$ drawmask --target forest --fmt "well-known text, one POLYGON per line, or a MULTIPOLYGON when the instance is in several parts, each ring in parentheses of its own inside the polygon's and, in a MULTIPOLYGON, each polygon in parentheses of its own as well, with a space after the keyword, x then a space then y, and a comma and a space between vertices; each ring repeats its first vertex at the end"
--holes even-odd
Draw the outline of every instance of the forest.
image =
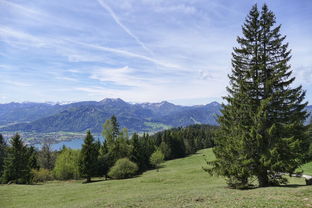
POLYGON ((145 171, 153 168, 157 168, 163 161, 183 157, 192 154, 201 149, 212 147, 214 146, 213 138, 217 127, 206 125, 194 125, 183 128, 175 128, 150 135, 146 133, 140 136, 134 132, 130 139, 126 128, 119 130, 119 125, 116 117, 113 116, 103 124, 103 130, 104 142, 96 141, 93 137, 90 131, 87 132, 82 146, 80 150, 71 149, 64 146, 60 151, 52 151, 50 144, 44 144, 40 150, 24 144, 22 138, 17 134, 10 139, 8 145, 0 134, 1 151, 0 160, 1 179, 2 183, 8 183, 29 184, 48 181, 49 180, 65 180, 85 178, 87 182, 91 182, 91 177, 100 177, 120 179, 132 177, 145 171))

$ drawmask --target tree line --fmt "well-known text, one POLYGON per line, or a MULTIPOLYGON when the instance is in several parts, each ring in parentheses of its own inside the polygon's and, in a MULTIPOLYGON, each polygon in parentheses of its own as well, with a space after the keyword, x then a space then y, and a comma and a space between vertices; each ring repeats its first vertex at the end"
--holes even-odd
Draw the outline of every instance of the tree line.
POLYGON ((113 116, 104 123, 102 135, 106 139, 102 142, 95 139, 90 131, 87 131, 83 144, 80 150, 74 150, 63 146, 62 150, 53 151, 50 145, 44 143, 40 150, 38 150, 31 146, 26 146, 18 134, 17 134, 10 139, 8 145, 0 134, 0 173, 2 183, 11 183, 28 184, 55 179, 64 180, 85 178, 86 182, 90 182, 92 177, 117 178, 128 178, 153 168, 159 168, 160 163, 166 160, 183 157, 196 152, 197 150, 214 146, 214 142, 213 138, 217 127, 206 125, 194 125, 187 127, 174 128, 151 135, 144 133, 142 136, 135 133, 130 137, 126 128, 120 129, 116 116, 113 116))

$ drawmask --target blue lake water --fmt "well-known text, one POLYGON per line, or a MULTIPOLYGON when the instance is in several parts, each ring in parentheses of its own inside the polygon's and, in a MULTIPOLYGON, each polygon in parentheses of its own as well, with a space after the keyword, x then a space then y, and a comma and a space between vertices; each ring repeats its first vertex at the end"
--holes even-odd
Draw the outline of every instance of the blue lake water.
MULTIPOLYGON (((74 149, 81 149, 82 144, 84 143, 84 139, 82 138, 78 138, 80 139, 76 139, 65 141, 63 141, 56 143, 51 144, 52 151, 53 150, 58 150, 62 149, 63 145, 64 145, 69 148, 74 149)), ((94 137, 95 141, 99 141, 98 140, 102 143, 104 140, 104 138, 100 136, 98 137, 94 137)), ((39 149, 41 148, 42 144, 35 144, 34 146, 39 149)))

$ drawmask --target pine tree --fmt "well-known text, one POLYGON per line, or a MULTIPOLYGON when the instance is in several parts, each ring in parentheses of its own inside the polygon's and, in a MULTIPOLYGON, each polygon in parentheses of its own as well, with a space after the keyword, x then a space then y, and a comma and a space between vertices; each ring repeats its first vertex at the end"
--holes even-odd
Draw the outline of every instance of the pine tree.
POLYGON ((87 131, 87 134, 84 140, 84 143, 81 150, 79 160, 79 171, 81 176, 86 177, 88 183, 89 182, 91 181, 91 177, 96 175, 97 173, 97 161, 99 152, 98 151, 97 145, 94 141, 94 139, 90 131, 87 131))
POLYGON ((33 169, 39 170, 40 166, 39 168, 38 159, 37 161, 38 156, 37 152, 33 146, 29 146, 31 147, 27 148, 27 152, 29 160, 29 166, 32 170, 33 169))
POLYGON ((7 148, 9 149, 8 150, 4 163, 3 182, 6 183, 12 181, 16 183, 27 183, 27 184, 31 183, 31 169, 29 165, 29 156, 28 152, 27 147, 23 142, 18 134, 17 134, 11 138, 10 142, 11 146, 7 148))
POLYGON ((131 157, 130 159, 138 165, 140 171, 142 171, 148 168, 148 161, 145 152, 146 152, 146 148, 148 148, 148 147, 143 145, 142 140, 139 140, 139 135, 136 133, 132 134, 131 143, 133 147, 131 157))
POLYGON ((3 171, 4 165, 4 159, 6 155, 6 143, 3 136, 2 135, 1 133, 0 136, 0 179, 3 171))
POLYGON ((118 137, 120 132, 119 131, 119 124, 116 117, 114 116, 116 115, 113 115, 110 120, 111 120, 112 125, 113 129, 113 130, 112 134, 113 132, 113 137, 116 138, 118 137))
POLYGON ((267 5, 263 6, 261 12, 258 11, 257 4, 251 10, 242 28, 244 36, 236 38, 240 47, 234 48, 232 63, 232 72, 229 76, 231 85, 227 88, 228 94, 225 98, 227 105, 223 104, 222 116, 219 117, 220 129, 214 151, 217 160, 211 163, 213 167, 210 171, 227 177, 229 185, 235 187, 246 187, 252 177, 256 177, 260 186, 267 186, 286 182, 279 173, 291 173, 302 164, 307 150, 304 121, 308 115, 304 109, 307 103, 303 103, 305 93, 300 86, 295 88, 291 86, 295 78, 291 76, 292 72, 288 63, 291 57, 288 48, 288 43, 284 43, 285 37, 280 34, 281 25, 275 26, 276 21, 273 12, 268 9, 267 5))

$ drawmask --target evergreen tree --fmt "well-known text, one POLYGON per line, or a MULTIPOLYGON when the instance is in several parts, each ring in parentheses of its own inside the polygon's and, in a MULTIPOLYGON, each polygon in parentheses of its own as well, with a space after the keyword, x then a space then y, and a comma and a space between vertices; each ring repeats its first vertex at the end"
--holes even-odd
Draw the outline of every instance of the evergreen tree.
MULTIPOLYGON (((56 158, 55 151, 54 153, 51 149, 51 145, 46 143, 44 143, 39 153, 38 154, 38 162, 40 167, 45 169, 52 170, 54 167, 55 162, 56 158)), ((63 150, 65 146, 63 144, 63 150)))
POLYGON ((109 168, 110 167, 114 164, 114 163, 113 159, 109 153, 107 145, 107 141, 105 139, 99 150, 98 162, 97 167, 98 168, 97 172, 97 176, 104 176, 106 179, 109 168))
POLYGON ((0 179, 3 171, 4 161, 4 159, 6 155, 6 143, 3 136, 2 135, 1 133, 0 136, 0 179))
POLYGON ((111 120, 113 133, 113 137, 116 138, 119 136, 119 124, 116 117, 114 116, 116 115, 113 115, 110 120, 111 120))
POLYGON ((37 161, 38 156, 37 152, 33 146, 32 146, 28 148, 27 149, 28 152, 27 152, 29 160, 29 166, 32 170, 33 169, 39 170, 40 166, 39 168, 38 159, 37 161))
POLYGON ((120 134, 119 129, 119 125, 116 117, 113 115, 110 119, 106 120, 103 126, 103 130, 102 134, 106 141, 108 146, 113 143, 115 142, 119 135, 120 134))
POLYGON ((27 183, 27 184, 31 183, 31 169, 29 165, 29 152, 18 134, 17 134, 11 138, 10 143, 11 147, 8 147, 8 151, 4 162, 3 183, 7 183, 11 181, 17 183, 23 183, 23 184, 27 183))
POLYGON ((304 109, 307 103, 303 103, 305 93, 300 86, 295 88, 291 86, 295 78, 291 76, 292 72, 288 63, 291 57, 288 48, 288 43, 284 43, 285 37, 280 34, 281 25, 275 26, 275 15, 264 5, 260 13, 256 4, 251 10, 242 28, 244 36, 236 38, 240 47, 234 48, 232 63, 232 73, 229 77, 230 85, 227 89, 229 95, 225 97, 227 104, 223 106, 222 114, 219 118, 220 127, 214 151, 217 160, 211 163, 213 167, 210 171, 227 177, 229 185, 236 187, 246 187, 252 177, 257 177, 260 186, 265 186, 284 183, 285 179, 279 176, 281 172, 286 173, 291 173, 303 163, 307 149, 304 121, 308 115, 304 109))
POLYGON ((133 148, 132 152, 131 157, 130 159, 136 163, 141 171, 148 168, 148 163, 145 152, 145 148, 149 148, 147 146, 143 146, 143 144, 139 139, 139 138, 138 134, 134 133, 132 136, 131 141, 131 145, 132 143, 133 148))
POLYGON ((97 145, 94 141, 94 139, 90 131, 87 131, 87 134, 84 140, 84 143, 81 150, 79 160, 79 171, 81 176, 86 177, 88 183, 89 182, 91 181, 91 177, 96 175, 97 171, 97 168, 96 168, 99 151, 97 147, 97 145))

